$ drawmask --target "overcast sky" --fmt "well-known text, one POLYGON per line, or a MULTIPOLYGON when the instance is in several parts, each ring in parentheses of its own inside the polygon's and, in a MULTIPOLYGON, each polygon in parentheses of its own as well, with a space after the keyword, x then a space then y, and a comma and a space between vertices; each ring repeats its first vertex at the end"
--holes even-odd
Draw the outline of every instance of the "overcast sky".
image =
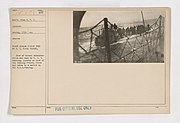
MULTIPOLYGON (((86 27, 93 26, 99 22, 101 20, 106 17, 108 18, 111 23, 127 23, 137 21, 142 21, 141 11, 87 11, 84 16, 81 22, 81 27, 86 27)), ((144 11, 143 13, 145 21, 147 19, 152 19, 160 17, 158 16, 160 15, 165 16, 165 13, 161 11, 144 11)))

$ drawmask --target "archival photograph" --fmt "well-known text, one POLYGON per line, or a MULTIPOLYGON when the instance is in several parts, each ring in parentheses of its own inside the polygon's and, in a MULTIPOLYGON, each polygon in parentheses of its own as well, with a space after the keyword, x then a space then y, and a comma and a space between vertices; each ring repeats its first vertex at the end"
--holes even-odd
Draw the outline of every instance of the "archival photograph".
POLYGON ((164 43, 165 21, 165 11, 161 11, 150 9, 152 10, 141 10, 137 9, 132 11, 127 10, 113 11, 73 11, 73 62, 76 63, 164 63, 164 43))

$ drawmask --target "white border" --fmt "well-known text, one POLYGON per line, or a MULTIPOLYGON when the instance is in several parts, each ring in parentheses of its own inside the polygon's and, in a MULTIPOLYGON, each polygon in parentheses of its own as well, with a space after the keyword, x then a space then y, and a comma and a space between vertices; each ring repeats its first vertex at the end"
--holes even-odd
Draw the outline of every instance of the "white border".
POLYGON ((0 0, 0 122, 3 123, 75 123, 73 122, 84 123, 100 122, 107 123, 180 123, 180 97, 179 99, 180 91, 180 54, 179 56, 180 50, 180 42, 179 38, 180 32, 179 28, 180 26, 180 14, 179 16, 180 8, 180 0, 93 0, 34 0, 0 0), (13 116, 8 113, 10 85, 10 57, 10 53, 9 18, 9 8, 14 7, 161 7, 171 7, 171 78, 171 90, 170 96, 171 98, 171 114, 139 114, 133 115, 135 114, 129 115, 131 114, 125 115, 74 115, 66 116, 62 115, 44 116, 13 116))

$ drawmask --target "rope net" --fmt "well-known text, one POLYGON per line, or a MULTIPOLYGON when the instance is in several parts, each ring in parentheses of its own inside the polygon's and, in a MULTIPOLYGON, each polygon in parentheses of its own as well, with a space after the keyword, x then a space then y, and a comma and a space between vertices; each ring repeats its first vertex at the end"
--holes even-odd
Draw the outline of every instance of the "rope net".
POLYGON ((138 62, 143 63, 164 62, 164 18, 160 15, 158 19, 151 25, 144 26, 142 25, 127 27, 125 30, 124 27, 119 27, 115 24, 113 24, 109 21, 107 22, 108 26, 108 37, 110 48, 110 54, 106 53, 106 40, 104 24, 104 19, 102 20, 94 26, 89 29, 85 29, 79 32, 79 61, 77 62, 88 63, 107 63, 108 61, 107 59, 108 55, 112 56, 111 57, 111 62, 114 63, 118 62, 119 63, 134 63, 138 62))

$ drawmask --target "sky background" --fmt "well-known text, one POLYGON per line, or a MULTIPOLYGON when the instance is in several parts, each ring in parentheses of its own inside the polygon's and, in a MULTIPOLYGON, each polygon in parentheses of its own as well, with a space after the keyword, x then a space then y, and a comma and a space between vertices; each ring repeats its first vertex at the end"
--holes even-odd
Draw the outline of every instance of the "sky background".
MULTIPOLYGON (((138 21, 142 21, 141 11, 87 11, 84 16, 81 22, 81 27, 90 27, 95 25, 101 20, 106 17, 107 17, 110 22, 113 23, 129 23, 138 21)), ((165 13, 161 11, 143 11, 144 18, 145 20, 148 19, 152 19, 160 17, 158 16, 160 15, 165 16, 165 13)))

